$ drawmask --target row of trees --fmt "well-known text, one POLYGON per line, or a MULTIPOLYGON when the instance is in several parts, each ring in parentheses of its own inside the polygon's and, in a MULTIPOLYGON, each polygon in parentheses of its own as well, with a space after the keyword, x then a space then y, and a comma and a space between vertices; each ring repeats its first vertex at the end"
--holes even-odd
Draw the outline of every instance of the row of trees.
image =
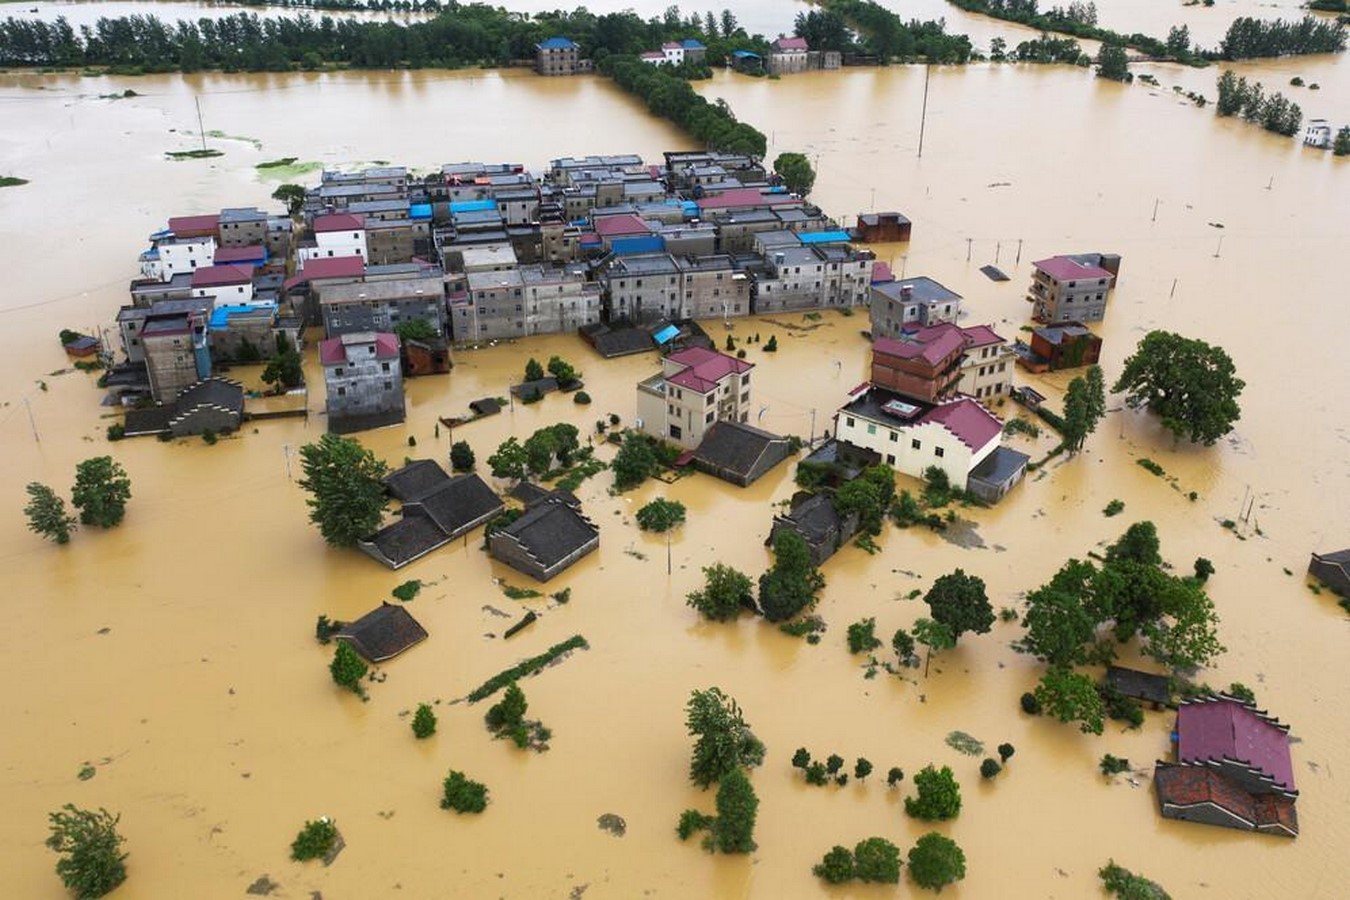
POLYGON ((1169 59, 1192 65, 1205 65, 1206 54, 1191 47, 1188 30, 1183 26, 1172 29, 1166 41, 1140 33, 1124 34, 1098 25, 1095 4, 1071 1, 1067 7, 1055 7, 1042 14, 1035 0, 949 0, 955 5, 964 10, 1022 24, 1048 32, 1056 32, 1136 50, 1150 57, 1169 59))
POLYGON ((1302 121, 1302 111, 1298 104, 1291 101, 1278 91, 1267 97, 1260 82, 1248 82, 1246 78, 1237 76, 1229 69, 1218 79, 1218 100, 1216 104, 1216 114, 1221 117, 1239 115, 1246 121, 1259 124, 1268 131, 1287 136, 1298 134, 1302 121))
MULTIPOLYGON (((871 883, 899 883, 901 864, 899 847, 882 837, 871 837, 859 842, 852 851, 838 844, 827 853, 821 863, 813 867, 813 873, 831 885, 858 880, 871 883)), ((931 832, 919 838, 907 855, 911 880, 921 887, 939 892, 948 885, 963 879, 965 875, 965 854, 954 841, 935 832, 931 832)))
POLYGON ((154 16, 104 17, 77 30, 62 16, 51 22, 9 17, 0 24, 0 64, 52 66, 104 65, 146 71, 221 69, 225 71, 279 71, 320 68, 328 63, 375 68, 498 65, 534 57, 534 44, 553 35, 566 35, 581 44, 583 54, 599 61, 610 55, 632 55, 670 40, 696 37, 709 46, 708 61, 718 62, 733 45, 767 49, 764 39, 747 36, 730 12, 682 20, 674 6, 662 17, 644 20, 631 11, 596 15, 582 8, 529 15, 514 14, 499 6, 446 4, 444 13, 425 21, 402 23, 303 15, 265 19, 246 12, 215 19, 167 23, 154 16))
POLYGON ((943 20, 920 21, 916 20, 905 21, 889 9, 871 0, 818 0, 817 4, 824 13, 833 14, 834 18, 812 20, 799 14, 797 19, 798 35, 807 38, 813 49, 858 50, 877 57, 884 65, 894 60, 909 61, 922 58, 930 62, 944 64, 962 64, 972 59, 973 49, 968 36, 947 34, 943 20), (844 37, 848 27, 862 36, 860 44, 844 44, 844 37), (811 40, 813 35, 823 38, 823 44, 819 46, 811 40))
POLYGON ((1346 48, 1346 33, 1344 25, 1308 15, 1296 21, 1282 19, 1266 20, 1249 17, 1239 17, 1233 21, 1219 47, 1218 58, 1229 60, 1340 52, 1346 48))
POLYGON ((747 853, 756 849, 753 833, 757 816, 758 800, 746 771, 763 763, 766 747, 753 733, 735 700, 715 686, 704 690, 693 691, 686 705, 686 727, 694 742, 689 769, 690 781, 704 789, 718 783, 715 818, 694 809, 686 810, 681 816, 677 832, 685 840, 697 831, 707 829, 710 833, 705 842, 707 849, 727 853, 747 853))
MULTIPOLYGON (((72 488, 72 504, 80 513, 78 523, 107 529, 120 524, 124 517, 126 504, 131 496, 131 483, 121 465, 107 455, 89 459, 77 464, 75 482, 72 488)), ((69 543, 71 530, 77 526, 77 519, 67 512, 64 500, 49 486, 34 481, 25 487, 30 500, 24 509, 30 530, 59 544, 69 543)))

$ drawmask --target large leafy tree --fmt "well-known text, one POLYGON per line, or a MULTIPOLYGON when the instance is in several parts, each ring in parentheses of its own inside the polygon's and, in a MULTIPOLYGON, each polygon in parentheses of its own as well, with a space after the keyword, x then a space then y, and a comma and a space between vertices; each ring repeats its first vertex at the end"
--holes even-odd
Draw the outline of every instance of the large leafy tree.
POLYGON ((959 814, 961 807, 960 789, 949 766, 936 769, 931 763, 913 777, 917 793, 916 797, 906 797, 904 803, 906 814, 911 817, 930 821, 951 819, 959 814))
POLYGON ((727 621, 735 619, 743 609, 753 607, 753 585, 750 578, 732 567, 719 563, 710 566, 702 568, 705 578, 704 588, 687 594, 687 603, 708 619, 715 621, 727 621))
POLYGON ((326 433, 315 443, 304 445, 301 450, 304 478, 298 483, 312 495, 306 502, 310 509, 310 521, 317 525, 324 540, 332 546, 349 547, 378 529, 388 500, 382 480, 387 472, 387 465, 355 440, 326 433))
POLYGON ((716 798, 717 817, 713 824, 713 841, 719 851, 725 853, 747 853, 756 849, 753 833, 757 815, 758 799, 748 778, 742 769, 738 767, 728 773, 721 779, 716 798))
POLYGON ((1022 649, 1054 666, 1069 666, 1086 662, 1085 647, 1092 642, 1099 622, 1089 605, 1089 594, 1097 569, 1090 563, 1072 559, 1044 585, 1027 594, 1027 608, 1022 620, 1027 632, 1021 643, 1022 649))
POLYGON ((611 465, 615 478, 615 486, 619 491, 638 486, 649 477, 657 466, 657 459, 646 436, 630 433, 625 435, 622 444, 611 465))
POLYGON ((80 511, 80 523, 108 528, 118 525, 124 517, 126 504, 131 496, 131 484, 124 469, 109 456, 100 456, 77 463, 75 484, 72 490, 72 505, 80 511))
POLYGON ((686 705, 686 727, 695 740, 690 765, 690 779, 704 789, 743 767, 757 766, 762 762, 765 748, 747 724, 737 703, 718 688, 713 687, 700 691, 693 691, 686 705))
POLYGON ((265 383, 274 385, 278 392, 301 385, 304 381, 302 357, 292 344, 286 334, 280 332, 276 338, 276 353, 268 362, 261 376, 261 380, 265 383))
POLYGON ((860 476, 839 487, 835 493, 834 504, 841 516, 857 511, 861 530, 872 537, 880 534, 885 515, 895 495, 895 471, 889 466, 883 464, 868 468, 860 476))
POLYGON ((641 507, 635 515, 641 530, 663 533, 684 523, 686 518, 686 508, 681 502, 658 498, 641 507))
POLYGON ((1099 366, 1091 366, 1086 375, 1075 378, 1070 383, 1065 400, 1062 433, 1065 448, 1075 454, 1081 450, 1087 436, 1094 432, 1105 412, 1105 394, 1103 377, 1099 366))
POLYGON ((794 152, 785 152, 778 155, 774 162, 774 170, 782 179, 788 190, 803 197, 809 194, 814 184, 816 174, 805 154, 794 152))
POLYGON ((528 457, 527 452, 521 445, 517 438, 513 436, 508 438, 498 447, 496 452, 487 458, 487 463, 494 477, 520 480, 525 477, 528 457))
POLYGON ((1129 64, 1128 55, 1125 47, 1115 44, 1103 43, 1096 59, 1098 77, 1124 82, 1132 80, 1129 70, 1129 64))
POLYGON ((938 577, 925 596, 925 601, 930 608, 932 619, 946 626, 954 642, 967 632, 982 634, 990 630, 995 617, 987 596, 983 580, 976 576, 968 575, 958 568, 952 573, 938 577))
POLYGON ((67 513, 64 501, 52 488, 34 481, 25 487, 30 499, 24 510, 28 520, 30 530, 59 544, 69 543, 71 529, 76 526, 76 519, 67 513))
POLYGON ((1082 732, 1100 735, 1104 728, 1104 706, 1096 685, 1092 678, 1064 667, 1055 666, 1049 669, 1034 690, 1034 695, 1046 713, 1065 723, 1077 721, 1082 732))
POLYGON ((824 586, 824 577, 817 569, 811 559, 809 549, 801 535, 791 529, 780 529, 774 539, 775 562, 772 568, 759 577, 759 601, 762 614, 771 621, 782 621, 790 618, 813 604, 817 594, 824 586))
POLYGON ((126 880, 125 854, 119 851, 124 838, 115 830, 120 818, 101 808, 97 811, 80 809, 67 803, 61 810, 49 814, 50 835, 45 842, 50 849, 62 855, 56 865, 56 871, 66 888, 81 900, 102 897, 126 880))
POLYGON ((913 639, 926 647, 925 658, 924 675, 927 676, 932 652, 938 652, 955 647, 956 642, 949 627, 943 623, 927 618, 919 618, 912 627, 913 639))
POLYGON ((965 857, 960 847, 952 840, 935 832, 930 832, 920 838, 908 853, 910 878, 919 886, 939 892, 946 886, 965 878, 965 857))
POLYGON ((1111 389, 1115 392, 1126 392, 1126 404, 1132 407, 1145 407, 1161 417, 1162 423, 1175 437, 1210 445, 1229 432, 1241 416, 1237 400, 1246 384, 1236 376, 1232 360, 1223 349, 1170 332, 1152 331, 1144 338, 1126 361, 1121 375, 1111 389))
POLYGON ((861 841, 855 846, 854 853, 855 872, 860 881, 895 884, 899 882, 901 864, 899 847, 882 837, 871 837, 861 841))

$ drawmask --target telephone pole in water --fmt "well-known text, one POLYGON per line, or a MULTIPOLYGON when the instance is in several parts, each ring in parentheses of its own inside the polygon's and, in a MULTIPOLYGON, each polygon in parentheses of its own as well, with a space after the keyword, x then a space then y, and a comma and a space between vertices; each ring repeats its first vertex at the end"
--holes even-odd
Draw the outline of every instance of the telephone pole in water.
POLYGON ((196 110, 199 123, 199 132, 201 140, 201 149, 204 154, 207 148, 205 139, 206 135, 204 127, 199 97, 195 97, 196 110))
POLYGON ((926 120, 926 110, 928 98, 929 84, 929 80, 931 69, 930 64, 925 63, 925 77, 923 99, 921 113, 921 125, 918 148, 918 158, 922 158, 922 153, 926 120))

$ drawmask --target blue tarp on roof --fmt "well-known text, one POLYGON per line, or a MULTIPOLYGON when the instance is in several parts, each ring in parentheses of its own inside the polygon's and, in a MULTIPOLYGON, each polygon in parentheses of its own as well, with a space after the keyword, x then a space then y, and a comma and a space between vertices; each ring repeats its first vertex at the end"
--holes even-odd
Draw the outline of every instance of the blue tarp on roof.
POLYGON ((541 49, 549 50, 568 49, 573 49, 579 46, 569 39, 560 36, 556 36, 547 39, 541 42, 537 46, 541 49))
POLYGON ((450 203, 450 213, 496 210, 496 206, 495 201, 490 199, 485 200, 463 201, 455 201, 450 203))
POLYGON ((764 190, 763 193, 774 194, 785 194, 789 192, 786 187, 780 185, 770 187, 764 190))
POLYGON ((847 243, 849 239, 848 234, 840 229, 835 231, 803 232, 798 234, 801 243, 806 245, 834 243, 847 243))
POLYGON ((253 312, 260 309, 265 309, 275 313, 278 304, 270 301, 260 303, 224 305, 215 307, 212 312, 209 322, 209 328, 216 331, 226 330, 230 316, 237 314, 253 312))
POLYGON ((663 345, 678 336, 679 332, 679 328, 674 325, 668 325, 653 335, 653 340, 659 345, 663 345))
POLYGON ((732 56, 738 59, 762 59, 761 55, 745 50, 734 50, 732 56))
POLYGON ((643 235, 630 237, 616 238, 611 242, 611 249, 617 255, 624 255, 644 253, 659 253, 665 249, 664 240, 658 235, 643 235))
POLYGON ((432 204, 411 204, 409 210, 409 216, 413 219, 428 219, 432 218, 432 204))
POLYGON ((696 201, 682 201, 682 206, 683 214, 686 219, 698 218, 700 215, 700 210, 696 201))

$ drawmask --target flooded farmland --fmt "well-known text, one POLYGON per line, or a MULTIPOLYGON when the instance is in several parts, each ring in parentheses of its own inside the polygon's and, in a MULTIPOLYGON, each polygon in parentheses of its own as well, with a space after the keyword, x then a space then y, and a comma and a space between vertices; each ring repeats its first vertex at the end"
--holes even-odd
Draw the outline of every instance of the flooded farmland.
MULTIPOLYGON (((976 539, 966 548, 925 531, 887 529, 875 557, 849 546, 825 565, 824 640, 814 647, 755 620, 708 625, 683 604, 713 561, 762 572, 773 504, 792 495, 791 464, 743 490, 700 475, 611 497, 607 472, 578 489, 602 547, 546 587, 571 589, 571 603, 508 599, 497 581, 525 587, 525 578, 485 557, 478 532, 393 574, 358 553, 329 550, 307 522, 296 449, 324 431, 322 377, 310 358, 310 419, 263 422, 219 443, 103 440, 109 414, 87 374, 68 372, 55 332, 110 322, 148 234, 168 216, 270 202, 255 164, 287 155, 332 166, 387 160, 427 170, 449 160, 510 158, 538 169, 552 156, 688 148, 689 139, 599 78, 539 79, 527 73, 453 72, 110 78, 0 74, 0 171, 32 182, 0 191, 0 234, 8 277, 0 301, 0 547, 9 624, 3 634, 0 867, 9 897, 63 897, 44 839, 47 813, 65 802, 120 811, 131 859, 120 898, 238 897, 265 872, 287 897, 718 897, 881 896, 885 889, 827 889, 809 871, 829 847, 880 834, 907 849, 923 831, 879 776, 841 788, 808 789, 788 761, 797 746, 917 772, 928 761, 953 765, 967 801, 960 817, 937 828, 965 848, 969 875, 943 897, 1090 898, 1107 857, 1158 880, 1176 897, 1342 897, 1348 876, 1346 770, 1345 613, 1303 584, 1308 552, 1350 546, 1350 438, 1338 392, 1350 383, 1344 279, 1337 269, 1350 217, 1350 163, 1172 99, 1171 82, 1212 86, 1218 71, 1155 66, 1163 90, 1103 83, 1081 69, 979 65, 932 71, 922 159, 916 158, 924 69, 850 70, 761 81, 721 75, 700 87, 787 148, 810 153, 820 172, 813 199, 836 217, 895 207, 915 221, 911 244, 874 247, 901 272, 930 275, 965 296, 969 324, 988 322, 1009 339, 1026 319, 1030 259, 1092 249, 1122 254, 1122 276, 1102 331, 1108 379, 1147 330, 1161 326, 1225 346, 1247 384, 1237 430, 1213 448, 1176 447, 1145 414, 1112 410, 1078 459, 1055 461, 991 510, 966 511, 976 539), (1144 768, 1167 753, 1171 717, 1150 713, 1142 731, 1091 736, 1017 709, 1042 667, 1009 648, 1022 628, 1005 622, 934 659, 932 673, 868 679, 843 644, 847 624, 873 615, 883 636, 928 611, 906 594, 959 566, 985 580, 997 609, 1144 517, 1157 523, 1165 557, 1181 570, 1205 555, 1227 652, 1204 680, 1245 683, 1292 729, 1302 835, 1293 842, 1160 819, 1148 779, 1104 781, 1095 764, 1108 751, 1144 768), (712 809, 713 795, 688 786, 683 706, 690 690, 717 684, 737 698, 769 754, 752 779, 760 798, 757 852, 746 858, 707 855, 673 836, 681 809, 712 809), (382 668, 368 704, 336 691, 312 632, 318 614, 351 620, 410 577, 428 582, 410 608, 431 639, 382 668), (105 452, 123 462, 134 484, 125 524, 107 534, 82 529, 65 548, 43 543, 23 527, 24 483, 41 480, 67 494, 75 462, 105 452), (451 704, 489 676, 576 633, 591 646, 522 684, 532 713, 555 731, 549 753, 521 753, 486 734, 482 705, 451 704), (289 862, 288 844, 306 818, 334 816, 348 844, 331 868, 289 862), (943 739, 952 729, 1018 748, 1006 772, 990 784, 943 739), (438 809, 441 778, 455 767, 492 789, 486 814, 463 818, 438 809), (632 512, 657 495, 684 502, 689 519, 670 544, 637 530, 632 512), (163 152, 192 146, 198 95, 220 159, 170 163, 163 152), (415 743, 405 713, 438 700, 439 734, 415 743), (500 634, 527 608, 542 618, 508 643, 500 634), (626 819, 623 838, 595 827, 606 812, 626 819), (1250 492, 1256 497, 1252 520, 1226 531, 1250 492), (997 261, 1013 280, 990 283, 977 267, 997 261), (1164 479, 1134 464, 1142 456, 1162 464, 1164 479), (1113 520, 1100 512, 1114 498, 1127 505, 1113 520), (132 87, 139 98, 99 99, 132 87)), ((582 368, 591 407, 556 397, 454 430, 484 460, 502 439, 563 419, 589 434, 600 415, 633 416, 635 383, 656 369, 654 356, 602 361, 572 336, 460 353, 450 377, 409 381, 408 423, 359 437, 394 466, 408 455, 445 457, 452 436, 434 421, 505 390, 528 358, 560 354, 582 368)), ((778 354, 750 350, 762 427, 803 436, 821 429, 866 371, 865 317, 828 314, 809 332, 801 318, 733 320, 734 334, 778 335, 778 354)), ((1304 115, 1346 116, 1350 68, 1343 56, 1240 66, 1275 87, 1297 72, 1323 87, 1304 115)), ((926 1, 912 13, 1010 36, 1015 30, 926 1)), ((1030 378, 1057 406, 1068 378, 1030 378)), ((1124 28, 1127 3, 1102 3, 1104 23, 1124 28)), ((1146 14, 1139 29, 1165 32, 1171 14, 1146 14)))

